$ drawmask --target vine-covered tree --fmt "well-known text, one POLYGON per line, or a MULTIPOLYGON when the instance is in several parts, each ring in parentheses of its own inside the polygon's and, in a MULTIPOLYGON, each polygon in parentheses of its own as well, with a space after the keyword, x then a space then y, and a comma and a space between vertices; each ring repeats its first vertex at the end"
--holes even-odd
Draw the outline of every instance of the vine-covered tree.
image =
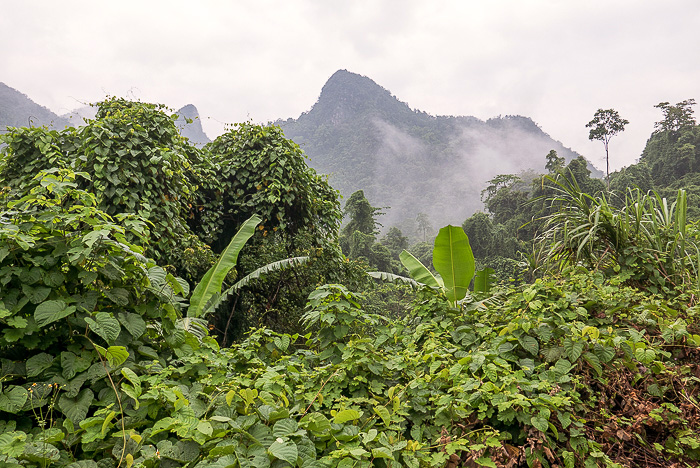
POLYGON ((656 128, 641 155, 640 162, 646 163, 649 169, 655 185, 660 189, 676 183, 688 175, 700 172, 700 128, 696 123, 693 113, 692 107, 695 103, 695 99, 688 99, 672 106, 665 102, 660 103, 656 107, 662 110, 664 117, 661 121, 656 123, 656 128))
POLYGON ((625 119, 622 119, 617 111, 613 109, 598 109, 595 113, 593 119, 585 126, 591 129, 589 133, 589 139, 602 141, 604 145, 606 156, 606 185, 609 191, 610 186, 609 171, 609 143, 611 138, 624 130, 625 126, 630 122, 625 119))
POLYGON ((358 190, 349 197, 345 205, 344 214, 350 218, 347 224, 342 228, 342 233, 347 236, 357 231, 361 232, 367 235, 377 235, 380 224, 376 221, 376 217, 382 214, 381 208, 373 207, 366 198, 363 190, 358 190))

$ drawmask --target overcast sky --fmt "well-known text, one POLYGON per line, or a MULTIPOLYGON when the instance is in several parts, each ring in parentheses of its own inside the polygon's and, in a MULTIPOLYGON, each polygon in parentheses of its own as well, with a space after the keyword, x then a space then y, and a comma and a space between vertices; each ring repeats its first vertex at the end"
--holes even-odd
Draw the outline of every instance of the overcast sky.
POLYGON ((340 68, 370 77, 412 107, 436 115, 471 115, 484 119, 498 115, 517 114, 531 117, 543 130, 604 168, 603 143, 589 141, 586 125, 598 108, 614 108, 630 122, 625 132, 615 137, 610 144, 612 169, 636 162, 661 112, 653 106, 662 101, 674 103, 690 98, 700 99, 700 0, 456 0, 452 1, 404 0, 286 0, 282 1, 144 0, 99 1, 95 0, 0 0, 0 80, 59 114, 111 95, 132 97, 177 108, 189 103, 197 105, 206 132, 213 138, 223 130, 223 124, 251 119, 258 122, 298 116, 311 108, 326 80, 340 68))

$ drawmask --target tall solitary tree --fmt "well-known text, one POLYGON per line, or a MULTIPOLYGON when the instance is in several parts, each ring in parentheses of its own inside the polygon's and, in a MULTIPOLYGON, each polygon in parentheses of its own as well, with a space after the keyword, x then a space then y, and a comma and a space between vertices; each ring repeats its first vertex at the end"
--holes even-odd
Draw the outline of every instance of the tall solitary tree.
POLYGON ((598 109, 595 113, 593 119, 585 126, 591 129, 589 133, 589 140, 598 140, 604 143, 606 155, 606 184, 608 191, 610 186, 609 175, 609 142, 612 137, 623 131, 625 126, 630 122, 626 119, 622 119, 617 111, 613 109, 598 109))
POLYGON ((421 212, 417 214, 416 220, 418 227, 418 231, 423 233, 424 243, 426 240, 426 235, 434 231, 429 218, 426 213, 421 212))

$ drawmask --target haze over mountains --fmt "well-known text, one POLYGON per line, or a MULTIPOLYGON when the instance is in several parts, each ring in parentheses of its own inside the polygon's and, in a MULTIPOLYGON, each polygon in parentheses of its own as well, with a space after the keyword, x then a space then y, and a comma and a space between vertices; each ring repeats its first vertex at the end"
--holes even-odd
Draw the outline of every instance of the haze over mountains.
MULTIPOLYGON (((460 224, 471 214, 482 207, 480 194, 486 182, 498 174, 517 173, 530 169, 543 173, 547 154, 552 148, 568 162, 579 155, 554 140, 529 118, 521 116, 501 116, 484 121, 474 117, 454 116, 434 116, 422 111, 412 109, 369 78, 340 69, 328 80, 314 106, 297 119, 276 122, 284 129, 286 136, 298 143, 311 159, 311 166, 321 173, 330 174, 330 183, 346 197, 356 190, 362 189, 372 205, 391 207, 381 221, 386 227, 395 224, 410 231, 409 223, 420 211, 429 214, 434 225, 460 224)), ((598 177, 603 174, 588 164, 598 177)))
MULTIPOLYGON (((488 180, 499 174, 514 174, 529 170, 543 173, 547 153, 553 149, 568 162, 579 155, 553 139, 527 116, 500 116, 484 121, 470 116, 434 116, 422 111, 412 109, 370 78, 339 69, 325 84, 316 103, 297 118, 277 121, 287 136, 299 144, 310 158, 309 165, 321 173, 329 175, 330 182, 345 197, 362 188, 373 206, 388 207, 380 220, 386 228, 396 224, 410 235, 415 229, 414 222, 418 213, 427 213, 434 225, 460 224, 474 212, 482 208, 480 194, 488 180)), ((81 125, 83 118, 94 118, 95 109, 88 106, 60 116, 37 104, 20 92, 0 83, 0 130, 7 126, 48 125, 58 128, 81 125)), ((196 106, 189 104, 176 111, 179 116, 176 124, 191 142, 199 146, 211 141, 202 129, 196 106)), ((595 175, 603 175, 589 164, 595 175)))

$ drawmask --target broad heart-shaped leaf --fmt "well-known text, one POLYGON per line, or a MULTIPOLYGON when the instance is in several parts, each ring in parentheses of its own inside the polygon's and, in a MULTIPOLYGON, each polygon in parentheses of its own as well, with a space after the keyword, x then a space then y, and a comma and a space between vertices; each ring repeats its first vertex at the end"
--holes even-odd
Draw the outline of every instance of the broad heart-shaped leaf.
POLYGON ((279 438, 272 443, 268 449, 268 453, 278 459, 283 460, 295 466, 297 461, 298 453, 296 445, 291 441, 284 442, 281 438, 279 438))
POLYGON ((10 386, 0 396, 0 411, 11 413, 16 413, 22 408, 28 398, 28 393, 26 389, 18 386, 10 386))
POLYGON ((250 237, 254 234, 256 226, 262 221, 258 215, 254 215, 246 220, 221 255, 217 262, 208 270, 202 279, 195 288, 190 299, 190 305, 187 312, 187 316, 194 317, 199 317, 202 315, 206 305, 215 294, 220 294, 223 282, 228 272, 236 265, 238 254, 250 237))
POLYGON ((532 355, 537 356, 539 352, 539 344, 537 340, 533 337, 528 335, 522 335, 518 340, 521 346, 532 355))
POLYGON ((272 433, 274 438, 286 437, 292 434, 298 430, 298 424, 296 420, 290 418, 286 418, 278 421, 274 424, 272 433))
POLYGON ((38 304, 45 300, 51 292, 51 288, 41 286, 33 287, 23 283, 22 288, 23 292, 29 299, 33 304, 38 304))
POLYGON ((547 419, 543 417, 538 415, 539 416, 533 416, 531 420, 531 424, 537 429, 542 432, 546 432, 549 426, 547 419))
POLYGON ((74 398, 70 398, 64 395, 59 399, 58 406, 61 411, 76 425, 86 417, 88 410, 94 399, 94 393, 89 389, 85 388, 74 398))
POLYGON ((4 454, 10 457, 17 457, 23 453, 26 444, 27 434, 20 431, 13 431, 0 434, 0 453, 4 454))
POLYGON ((461 227, 448 225, 440 229, 435 241, 433 253, 433 265, 443 280, 448 301, 455 303, 465 297, 475 272, 475 260, 467 236, 461 227))
POLYGON ((583 351, 584 347, 584 342, 574 341, 567 337, 564 342, 564 348, 568 357, 571 362, 575 362, 580 356, 583 351))
POLYGON ((40 353, 29 358, 26 362, 27 377, 32 377, 36 376, 40 374, 45 370, 50 367, 53 362, 54 357, 46 353, 40 353))
POLYGON ((90 318, 84 318, 90 329, 102 338, 108 343, 112 343, 118 337, 121 330, 121 327, 117 319, 114 318, 111 313, 103 312, 98 312, 95 317, 94 320, 90 318))
POLYGON ((346 409, 337 413, 334 417, 333 422, 337 424, 342 424, 346 422, 356 420, 360 418, 361 414, 357 410, 351 409, 346 409))
POLYGON ((68 316, 75 312, 76 308, 73 306, 68 306, 63 300, 51 300, 43 302, 36 307, 34 314, 34 318, 39 326, 43 327, 68 316))
POLYGON ((403 250, 399 256, 401 262, 407 269, 411 277, 412 278, 419 283, 435 288, 441 289, 441 286, 433 274, 414 256, 406 250, 403 250))
POLYGON ((115 368, 119 366, 125 362, 128 358, 129 354, 125 347, 121 346, 111 346, 106 349, 106 351, 104 355, 108 362, 111 367, 115 368))
POLYGON ((134 313, 126 312, 119 312, 117 316, 119 321, 134 338, 138 338, 145 333, 146 329, 146 323, 140 315, 134 313))

